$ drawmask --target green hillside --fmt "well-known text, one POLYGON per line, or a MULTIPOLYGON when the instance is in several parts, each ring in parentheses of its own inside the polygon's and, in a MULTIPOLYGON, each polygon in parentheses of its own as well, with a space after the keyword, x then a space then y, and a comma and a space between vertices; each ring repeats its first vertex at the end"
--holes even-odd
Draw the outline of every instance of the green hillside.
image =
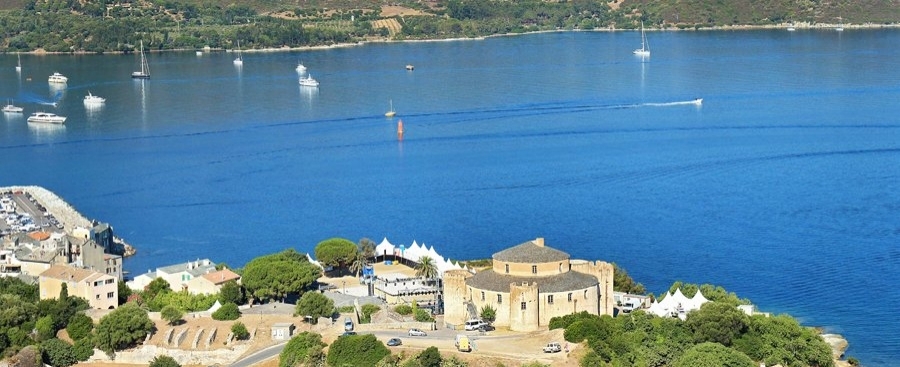
POLYGON ((275 48, 326 45, 367 40, 475 37, 498 34, 565 29, 634 29, 643 21, 648 28, 695 28, 733 26, 772 26, 791 22, 809 25, 838 23, 842 19, 844 24, 900 24, 900 0, 871 0, 838 2, 766 0, 669 0, 654 1, 620 0, 610 2, 581 0, 567 1, 522 0, 518 1, 455 0, 389 2, 385 0, 254 0, 238 2, 217 0, 0 0, 0 40, 0 52, 131 52, 140 40, 152 50, 211 48, 233 48, 238 40, 245 48, 275 48))

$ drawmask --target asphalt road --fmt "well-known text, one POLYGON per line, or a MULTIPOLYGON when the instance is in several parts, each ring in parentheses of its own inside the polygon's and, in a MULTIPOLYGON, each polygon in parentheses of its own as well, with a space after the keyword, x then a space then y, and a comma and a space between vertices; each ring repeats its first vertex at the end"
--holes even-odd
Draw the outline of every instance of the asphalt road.
POLYGON ((286 341, 279 344, 269 347, 244 358, 235 362, 230 365, 232 367, 250 367, 260 363, 277 355, 283 350, 287 343, 286 341))

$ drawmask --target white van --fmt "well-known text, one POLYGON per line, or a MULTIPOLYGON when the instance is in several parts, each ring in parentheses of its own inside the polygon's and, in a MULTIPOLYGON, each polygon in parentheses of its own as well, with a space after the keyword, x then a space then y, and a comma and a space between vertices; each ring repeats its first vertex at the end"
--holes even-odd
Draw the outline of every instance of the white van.
POLYGON ((472 331, 479 330, 482 326, 486 326, 487 324, 483 321, 479 319, 471 319, 467 321, 466 320, 465 327, 464 325, 466 331, 472 331))

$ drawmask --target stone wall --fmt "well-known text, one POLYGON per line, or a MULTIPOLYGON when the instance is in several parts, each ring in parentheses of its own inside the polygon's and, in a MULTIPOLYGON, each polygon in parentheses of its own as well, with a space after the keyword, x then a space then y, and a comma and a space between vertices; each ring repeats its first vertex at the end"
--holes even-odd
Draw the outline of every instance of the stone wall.
POLYGON ((42 187, 36 186, 11 186, 7 187, 0 187, 1 192, 18 190, 29 193, 34 199, 48 210, 63 226, 68 233, 76 227, 91 227, 91 222, 77 211, 69 204, 63 200, 54 193, 42 187))
POLYGON ((192 351, 177 349, 162 348, 154 345, 146 345, 130 350, 116 352, 114 358, 111 358, 101 351, 95 350, 94 355, 86 362, 104 362, 109 363, 114 362, 118 364, 136 364, 145 365, 155 357, 159 355, 166 355, 171 357, 177 361, 180 365, 211 365, 216 364, 225 365, 229 365, 246 353, 249 347, 248 345, 236 345, 226 349, 221 349, 210 351, 200 351, 196 350, 192 351))
POLYGON ((467 292, 466 280, 474 274, 466 270, 451 270, 445 272, 443 276, 444 296, 444 319, 447 324, 456 325, 461 325, 468 319, 468 310, 467 303, 469 299, 467 292))

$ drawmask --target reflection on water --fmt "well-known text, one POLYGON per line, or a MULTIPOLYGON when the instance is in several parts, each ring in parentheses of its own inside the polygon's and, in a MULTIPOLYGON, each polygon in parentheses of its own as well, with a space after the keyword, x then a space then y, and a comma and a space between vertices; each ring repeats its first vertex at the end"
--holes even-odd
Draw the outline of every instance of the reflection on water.
POLYGON ((30 132, 37 138, 39 142, 53 141, 58 136, 64 134, 66 130, 66 126, 62 124, 36 123, 28 122, 27 125, 30 132))
POLYGON ((97 122, 105 105, 106 104, 100 103, 85 103, 84 105, 87 117, 90 122, 97 122))

